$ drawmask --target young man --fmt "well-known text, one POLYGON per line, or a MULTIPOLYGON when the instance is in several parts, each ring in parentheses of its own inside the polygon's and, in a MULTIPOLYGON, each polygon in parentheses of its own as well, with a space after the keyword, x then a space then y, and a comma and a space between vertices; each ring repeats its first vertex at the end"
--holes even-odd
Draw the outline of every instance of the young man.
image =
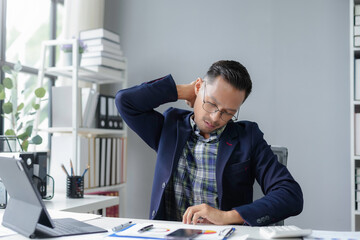
POLYGON ((303 198, 300 186, 293 178, 285 166, 278 162, 270 147, 263 138, 263 134, 259 129, 256 123, 247 121, 236 121, 240 107, 251 92, 252 86, 251 80, 246 68, 236 61, 218 61, 211 66, 204 79, 200 78, 188 85, 176 85, 171 75, 127 89, 119 91, 116 96, 116 105, 125 122, 152 148, 158 153, 152 192, 150 215, 150 219, 178 220, 187 223, 209 222, 216 224, 229 224, 268 225, 301 213, 303 206, 303 198), (179 100, 186 100, 193 108, 193 112, 174 108, 170 108, 162 114, 153 110, 162 104, 179 100), (253 203, 253 183, 256 178, 266 196, 253 203))

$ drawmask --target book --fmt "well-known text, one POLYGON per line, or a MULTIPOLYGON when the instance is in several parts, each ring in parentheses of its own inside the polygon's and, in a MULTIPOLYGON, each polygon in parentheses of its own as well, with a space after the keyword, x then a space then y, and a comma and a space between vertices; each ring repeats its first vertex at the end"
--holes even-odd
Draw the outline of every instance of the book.
POLYGON ((356 156, 360 156, 360 112, 355 112, 355 122, 354 120, 355 128, 354 126, 355 130, 355 154, 356 156))
POLYGON ((109 58, 103 57, 96 57, 92 58, 86 58, 82 59, 81 64, 81 66, 85 66, 83 67, 90 66, 97 66, 99 65, 113 68, 118 69, 122 69, 122 70, 126 68, 126 65, 124 61, 121 61, 109 58))
POLYGON ((360 34, 360 26, 354 26, 354 36, 359 36, 360 34))
POLYGON ((106 138, 101 138, 101 144, 100 153, 101 151, 100 160, 100 172, 99 176, 100 180, 100 187, 104 187, 105 185, 106 175, 105 177, 106 171, 106 160, 107 156, 106 155, 107 151, 106 142, 107 144, 106 138))
POLYGON ((93 89, 91 89, 86 107, 85 112, 83 116, 83 126, 89 128, 95 126, 95 122, 94 124, 96 114, 96 110, 98 99, 99 93, 97 92, 93 89))
POLYGON ((89 188, 93 188, 96 187, 95 182, 95 174, 94 170, 95 166, 95 139, 96 138, 93 137, 89 138, 89 167, 90 167, 88 171, 87 172, 89 180, 89 188))
POLYGON ((117 60, 124 61, 125 61, 125 57, 123 56, 114 54, 110 52, 102 51, 98 51, 94 52, 86 52, 82 54, 82 58, 85 59, 83 58, 100 57, 105 57, 117 60))
POLYGON ((102 51, 109 52, 113 53, 113 54, 122 56, 123 55, 123 51, 118 49, 114 49, 106 45, 99 45, 97 46, 91 46, 87 47, 87 52, 98 52, 102 51))
POLYGON ((355 100, 360 100, 360 59, 355 59, 355 67, 354 65, 355 69, 354 88, 354 94, 355 100))
POLYGON ((121 182, 122 175, 121 160, 121 156, 123 149, 122 150, 121 138, 117 138, 116 141, 116 150, 117 148, 116 155, 116 159, 117 157, 116 164, 116 184, 120 184, 121 182))
POLYGON ((100 166, 101 150, 100 152, 101 146, 101 142, 100 144, 101 139, 97 137, 96 139, 95 137, 95 159, 93 171, 92 170, 94 177, 92 186, 96 187, 100 186, 100 182, 99 178, 100 174, 100 166))
POLYGON ((112 151, 112 143, 111 138, 107 138, 106 141, 107 141, 106 146, 106 173, 105 171, 106 177, 105 186, 110 186, 111 184, 111 171, 112 151))
MULTIPOLYGON (((74 173, 79 176, 81 176, 82 175, 84 171, 90 163, 89 160, 89 139, 86 137, 80 136, 78 137, 79 153, 79 169, 76 169, 77 172, 74 173)), ((89 173, 86 173, 84 176, 84 188, 87 189, 89 188, 89 173)))
POLYGON ((116 138, 112 138, 112 151, 111 168, 111 185, 115 185, 116 183, 116 165, 117 159, 116 150, 117 152, 116 138))
POLYGON ((354 36, 354 45, 355 47, 359 47, 360 45, 360 36, 354 36))
POLYGON ((108 30, 101 28, 97 28, 99 29, 93 29, 82 31, 80 33, 80 39, 84 40, 88 39, 101 38, 105 38, 114 42, 120 43, 120 36, 117 34, 108 30))
POLYGON ((360 25, 360 16, 355 16, 354 23, 354 25, 357 25, 355 26, 360 25))
POLYGON ((114 69, 113 68, 109 68, 104 66, 86 66, 83 68, 96 72, 105 76, 112 77, 116 78, 123 79, 123 71, 114 69))
POLYGON ((357 4, 353 7, 355 8, 354 11, 354 15, 356 16, 360 15, 360 5, 358 4, 357 4))
POLYGON ((113 42, 103 38, 95 38, 97 39, 83 40, 83 43, 88 47, 97 46, 101 45, 106 46, 115 50, 121 50, 120 45, 119 43, 113 42))

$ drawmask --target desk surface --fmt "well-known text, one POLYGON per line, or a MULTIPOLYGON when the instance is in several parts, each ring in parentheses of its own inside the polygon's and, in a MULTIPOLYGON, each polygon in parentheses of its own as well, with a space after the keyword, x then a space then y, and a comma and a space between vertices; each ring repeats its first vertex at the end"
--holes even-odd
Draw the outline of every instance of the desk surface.
MULTIPOLYGON (((63 239, 101 239, 111 234, 111 228, 118 225, 126 222, 131 221, 138 224, 144 223, 161 224, 176 225, 176 228, 191 228, 191 225, 183 224, 179 222, 165 221, 159 221, 139 219, 119 218, 108 218, 104 217, 100 218, 87 221, 86 222, 93 225, 101 227, 110 231, 106 233, 82 235, 66 237, 60 238, 63 239)), ((261 239, 259 233, 259 227, 235 226, 236 230, 233 235, 228 240, 235 239, 242 239, 241 237, 247 234, 252 238, 261 239)), ((19 239, 29 239, 18 234, 16 235, 7 236, 6 239, 12 240, 19 239)), ((121 237, 120 239, 124 240, 128 239, 133 240, 137 238, 127 238, 121 237)), ((109 237, 105 239, 118 239, 120 238, 114 237, 109 237)), ((59 238, 48 238, 53 240, 59 238)), ((230 226, 224 226, 224 228, 228 228, 230 226)))
POLYGON ((53 200, 44 200, 47 209, 66 211, 73 212, 82 213, 86 213, 100 209, 120 204, 119 203, 119 196, 111 196, 89 195, 84 194, 84 198, 70 199, 66 197, 65 193, 55 193, 53 200))

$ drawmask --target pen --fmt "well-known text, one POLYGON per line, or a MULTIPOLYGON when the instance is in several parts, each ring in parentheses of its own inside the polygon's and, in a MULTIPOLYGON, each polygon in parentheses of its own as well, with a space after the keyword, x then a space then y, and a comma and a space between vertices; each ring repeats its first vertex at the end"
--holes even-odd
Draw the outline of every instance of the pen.
POLYGON ((90 167, 89 164, 86 169, 84 171, 82 175, 83 178, 86 172, 87 172, 90 167))
POLYGON ((70 160, 71 174, 71 176, 74 176, 74 170, 71 158, 70 160))
POLYGON ((149 230, 153 228, 153 224, 146 226, 142 228, 139 230, 138 231, 138 232, 142 232, 141 233, 149 230))
POLYGON ((122 230, 127 227, 131 225, 132 221, 129 221, 129 222, 122 224, 113 228, 112 229, 113 232, 116 232, 122 230))
POLYGON ((225 240, 230 237, 235 230, 234 226, 233 228, 230 229, 225 235, 223 239, 224 240, 225 240))
POLYGON ((64 165, 65 164, 61 164, 61 166, 64 172, 66 173, 67 177, 70 177, 64 165))

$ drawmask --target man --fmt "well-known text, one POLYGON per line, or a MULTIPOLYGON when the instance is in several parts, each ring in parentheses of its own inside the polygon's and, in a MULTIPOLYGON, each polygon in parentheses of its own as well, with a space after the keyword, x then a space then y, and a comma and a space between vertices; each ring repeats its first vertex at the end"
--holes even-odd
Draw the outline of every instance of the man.
POLYGON ((236 61, 218 61, 211 66, 204 79, 200 78, 190 84, 184 85, 176 85, 171 75, 127 89, 119 91, 116 96, 116 105, 125 122, 152 148, 158 153, 152 192, 150 215, 150 219, 178 220, 187 223, 209 222, 215 224, 227 224, 268 225, 298 214, 302 211, 303 205, 302 191, 285 166, 279 163, 263 136, 256 123, 245 121, 236 122, 239 109, 252 90, 251 80, 246 68, 236 61), (186 100, 193 108, 193 112, 174 108, 170 108, 162 114, 153 110, 162 104, 179 100, 186 100), (266 196, 253 203, 253 183, 256 178, 266 196))

